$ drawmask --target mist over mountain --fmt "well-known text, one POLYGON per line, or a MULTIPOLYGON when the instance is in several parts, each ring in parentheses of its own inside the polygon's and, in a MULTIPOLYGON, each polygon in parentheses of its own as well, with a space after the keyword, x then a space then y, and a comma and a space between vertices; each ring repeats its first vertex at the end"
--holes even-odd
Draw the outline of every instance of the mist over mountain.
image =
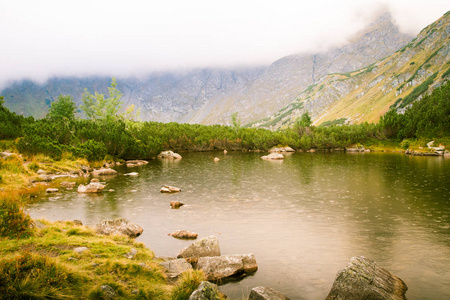
MULTIPOLYGON (((117 77, 118 87, 123 93, 124 108, 131 104, 141 108, 141 119, 166 122, 182 122, 208 124, 229 124, 231 113, 238 112, 242 123, 254 122, 272 115, 295 100, 309 86, 315 84, 327 74, 350 72, 364 67, 390 55, 411 41, 412 36, 401 33, 389 14, 384 14, 341 47, 334 48, 322 53, 296 54, 284 57, 267 66, 261 66, 231 69, 219 68, 196 69, 180 72, 157 72, 144 77, 131 77, 125 78, 117 77)), ((17 81, 6 87, 0 92, 5 98, 7 107, 18 113, 41 118, 45 116, 51 103, 60 94, 72 95, 78 105, 83 91, 86 87, 91 93, 95 91, 106 94, 111 77, 54 77, 41 84, 27 80, 17 81)))

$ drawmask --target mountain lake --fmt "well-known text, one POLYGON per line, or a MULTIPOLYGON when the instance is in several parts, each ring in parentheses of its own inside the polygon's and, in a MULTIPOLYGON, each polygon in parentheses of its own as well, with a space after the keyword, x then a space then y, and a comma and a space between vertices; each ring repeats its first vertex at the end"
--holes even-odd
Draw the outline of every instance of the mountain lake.
MULTIPOLYGON (((189 245, 193 240, 180 240, 166 235, 176 230, 185 229, 198 233, 200 238, 214 235, 218 237, 222 255, 254 253, 259 267, 253 275, 221 285, 221 289, 231 299, 244 299, 252 288, 260 285, 272 287, 292 299, 324 299, 330 290, 337 272, 345 267, 353 256, 365 256, 403 280, 408 287, 407 299, 450 299, 450 158, 414 156, 395 153, 289 153, 283 161, 266 161, 261 159, 262 153, 229 151, 227 155, 222 152, 180 153, 183 157, 180 161, 152 160, 147 165, 133 168, 119 166, 115 168, 119 173, 138 172, 140 176, 104 176, 99 179, 107 183, 105 191, 99 195, 78 194, 76 189, 44 197, 38 202, 27 207, 26 212, 36 219, 43 218, 53 221, 79 219, 86 225, 93 225, 102 220, 123 217, 143 227, 144 232, 137 240, 142 242, 158 256, 176 256, 179 250, 189 245), (179 194, 162 194, 159 190, 165 184, 183 189, 179 194), (179 201, 187 204, 178 209, 170 209, 169 201, 179 201)), ((79 179, 80 184, 88 179, 79 179)))

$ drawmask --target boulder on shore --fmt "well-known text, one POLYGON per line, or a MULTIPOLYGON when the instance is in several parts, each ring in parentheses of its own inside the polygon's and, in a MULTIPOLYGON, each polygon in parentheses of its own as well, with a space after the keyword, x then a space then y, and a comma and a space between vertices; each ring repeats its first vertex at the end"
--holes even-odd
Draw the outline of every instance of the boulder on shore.
POLYGON ((162 262, 160 265, 165 268, 166 274, 167 274, 169 278, 177 278, 182 273, 193 269, 191 264, 187 262, 184 258, 179 258, 181 259, 174 259, 162 262))
POLYGON ((181 159, 182 157, 178 153, 174 153, 174 152, 170 150, 168 151, 163 151, 156 157, 163 159, 181 159))
POLYGON ((132 238, 135 238, 142 234, 143 230, 140 226, 131 222, 124 218, 119 218, 112 220, 105 220, 95 225, 96 232, 104 235, 119 234, 126 235, 132 238))
POLYGON ((399 278, 393 275, 385 269, 380 267, 374 262, 364 257, 352 257, 346 268, 339 271, 333 284, 332 288, 325 300, 358 299, 384 299, 399 300, 406 299, 405 294, 407 290, 406 284, 399 278))
POLYGON ((180 188, 166 185, 164 186, 160 189, 161 194, 162 193, 174 193, 181 192, 181 189, 180 188))
POLYGON ((251 291, 248 299, 251 300, 288 300, 290 299, 286 297, 277 291, 269 287, 259 286, 254 288, 251 291))
POLYGON ((80 184, 78 187, 78 192, 81 193, 97 193, 102 192, 102 190, 107 186, 98 182, 92 182, 86 185, 80 184))
POLYGON ((254 254, 246 254, 242 255, 228 255, 224 256, 204 257, 199 257, 197 264, 197 268, 203 271, 207 280, 218 280, 229 277, 235 275, 244 275, 256 272, 258 268, 254 254))
POLYGON ((195 242, 188 246, 182 249, 177 256, 177 258, 192 258, 201 257, 216 256, 220 256, 220 251, 219 242, 217 237, 212 235, 212 236, 207 237, 195 242))
POLYGON ((167 235, 180 239, 197 239, 198 235, 197 233, 192 232, 185 230, 177 230, 173 232, 167 235))
POLYGON ((220 290, 217 285, 214 284, 207 281, 202 281, 198 287, 190 296, 188 300, 204 300, 223 299, 222 294, 220 290))
POLYGON ((261 158, 267 160, 280 160, 284 159, 284 157, 281 153, 275 152, 274 152, 270 153, 270 154, 266 156, 262 156, 261 158))
POLYGON ((284 147, 274 147, 269 150, 270 153, 279 152, 277 153, 284 152, 294 152, 296 151, 292 148, 288 146, 284 147))

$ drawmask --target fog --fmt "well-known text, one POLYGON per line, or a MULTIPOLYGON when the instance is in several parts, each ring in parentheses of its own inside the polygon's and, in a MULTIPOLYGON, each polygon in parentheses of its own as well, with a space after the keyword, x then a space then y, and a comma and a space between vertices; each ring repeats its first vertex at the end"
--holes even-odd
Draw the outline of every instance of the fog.
POLYGON ((141 76, 155 71, 170 70, 179 70, 202 67, 233 67, 259 65, 267 65, 284 56, 295 53, 324 51, 328 48, 345 43, 350 36, 374 20, 381 12, 390 11, 402 31, 415 35, 424 27, 442 16, 448 9, 448 1, 423 1, 402 0, 380 1, 367 0, 351 1, 326 0, 318 1, 220 1, 134 1, 98 0, 94 1, 0 0, 0 88, 12 80, 28 78, 42 83, 50 76, 78 76, 101 75, 122 77, 127 76, 141 76))

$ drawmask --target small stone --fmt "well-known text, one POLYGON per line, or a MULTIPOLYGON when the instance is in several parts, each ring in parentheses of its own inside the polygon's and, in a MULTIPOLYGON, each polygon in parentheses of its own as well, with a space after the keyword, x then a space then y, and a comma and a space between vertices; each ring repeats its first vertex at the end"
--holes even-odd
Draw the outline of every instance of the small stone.
POLYGON ((41 174, 46 175, 47 174, 44 170, 40 169, 35 173, 39 175, 41 174))
POLYGON ((137 176, 140 174, 136 172, 133 172, 124 174, 126 176, 137 176))
POLYGON ((73 220, 74 225, 78 226, 82 226, 83 224, 81 220, 73 220))
POLYGON ((220 256, 220 251, 219 242, 217 237, 212 235, 212 236, 207 237, 197 241, 186 247, 181 250, 180 251, 177 257, 178 258, 202 257, 209 256, 220 256))
POLYGON ((110 175, 116 175, 118 172, 110 168, 101 168, 103 169, 95 170, 92 173, 93 176, 110 175))
POLYGON ((143 233, 143 228, 138 225, 131 222, 124 218, 118 218, 113 220, 105 220, 95 225, 97 233, 105 235, 116 234, 121 234, 126 235, 132 238, 137 237, 143 233))
POLYGON ((104 299, 108 300, 117 298, 117 295, 113 288, 107 285, 101 285, 100 288, 103 293, 103 299, 104 299))
POLYGON ((216 157, 214 159, 215 162, 218 162, 220 159, 216 157))
POLYGON ((96 263, 92 263, 91 266, 93 267, 97 267, 101 265, 97 263, 96 263))
POLYGON ((77 261, 79 260, 73 257, 69 257, 68 260, 69 261, 77 261))
POLYGON ((47 188, 46 191, 46 193, 56 193, 60 190, 57 188, 47 188))
POLYGON ((181 192, 181 189, 177 187, 166 185, 164 186, 160 189, 161 194, 162 193, 174 193, 181 192))
POLYGON ((76 252, 77 254, 81 254, 86 251, 89 250, 87 247, 78 247, 73 249, 75 253, 76 252))
POLYGON ((129 259, 133 259, 136 255, 138 251, 134 248, 132 248, 130 252, 126 253, 124 256, 129 259))
POLYGON ((96 182, 100 182, 101 181, 97 178, 93 178, 89 181, 92 183, 96 182))
POLYGON ((139 292, 139 290, 134 290, 130 293, 133 294, 138 294, 139 292))

